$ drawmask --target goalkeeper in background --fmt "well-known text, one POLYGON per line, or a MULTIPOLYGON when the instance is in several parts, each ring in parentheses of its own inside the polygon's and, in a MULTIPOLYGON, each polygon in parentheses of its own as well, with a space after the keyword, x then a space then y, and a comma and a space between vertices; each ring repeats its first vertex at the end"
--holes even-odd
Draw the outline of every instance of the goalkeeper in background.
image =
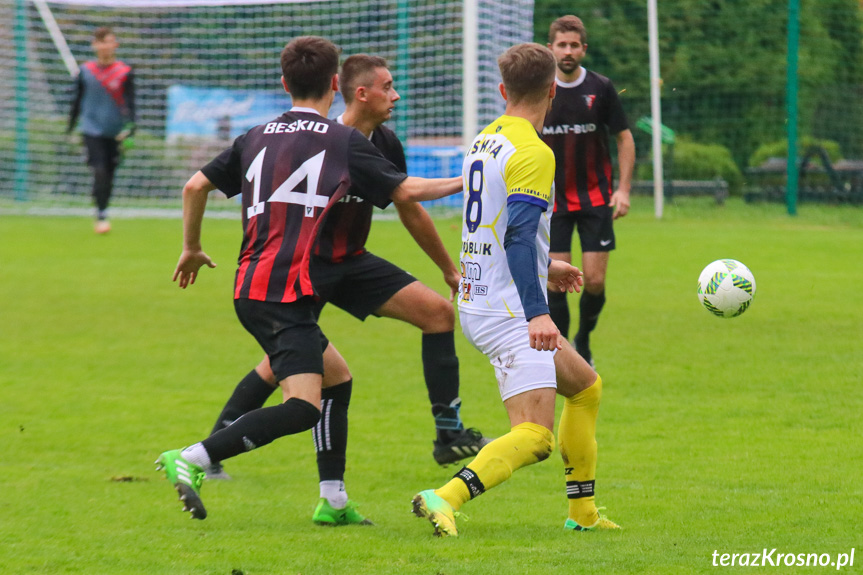
POLYGON ((120 160, 119 145, 134 132, 135 113, 133 72, 129 65, 116 59, 117 39, 111 28, 101 27, 95 31, 91 46, 97 58, 82 65, 74 83, 74 91, 67 133, 71 133, 80 116, 80 127, 87 153, 87 162, 93 173, 94 178, 92 191, 97 210, 95 226, 96 233, 104 234, 111 230, 107 210, 112 191, 115 172, 120 160))
POLYGON ((455 517, 462 504, 507 480, 516 469, 547 459, 554 448, 555 391, 566 398, 559 424, 559 448, 565 465, 565 486, 570 508, 563 528, 576 531, 619 528, 615 523, 600 515, 593 499, 597 454, 595 430, 602 387, 601 378, 564 339, 550 317, 545 288, 576 292, 584 282, 581 272, 566 262, 549 260, 549 229, 554 197, 555 156, 539 134, 556 91, 554 54, 540 44, 522 44, 511 47, 497 60, 503 81, 500 90, 506 102, 505 112, 475 138, 463 161, 465 196, 461 259, 462 279, 459 300, 460 323, 467 339, 491 361, 512 430, 485 446, 473 460, 440 489, 422 491, 412 499, 414 515, 430 519, 438 536, 457 536, 455 517))

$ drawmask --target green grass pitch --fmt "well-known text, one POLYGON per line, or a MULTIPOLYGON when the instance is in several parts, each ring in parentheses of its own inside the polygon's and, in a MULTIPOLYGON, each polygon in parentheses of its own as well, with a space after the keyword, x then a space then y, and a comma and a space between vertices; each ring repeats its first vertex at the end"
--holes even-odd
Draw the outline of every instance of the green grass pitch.
MULTIPOLYGON (((200 523, 181 513, 173 491, 151 463, 161 451, 203 439, 235 383, 257 363, 262 354, 234 317, 230 292, 241 227, 237 221, 205 220, 204 246, 219 268, 202 270, 196 285, 183 292, 169 281, 182 244, 179 220, 117 220, 109 237, 95 237, 89 219, 69 217, 0 216, 0 574, 399 574, 410 575, 594 573, 714 573, 713 552, 848 553, 856 547, 855 573, 863 562, 863 481, 863 345, 863 211, 857 208, 801 206, 799 217, 787 217, 781 206, 747 206, 733 200, 723 207, 688 197, 666 207, 666 218, 655 220, 649 199, 637 198, 631 214, 617 224, 618 248, 611 256, 607 304, 594 337, 594 355, 606 386, 599 421, 598 502, 625 530, 613 533, 564 533, 565 503, 560 456, 517 472, 510 481, 465 506, 458 540, 434 540, 429 524, 408 514, 412 494, 441 484, 457 470, 437 468, 431 457, 433 426, 422 378, 419 331, 391 320, 371 319, 363 324, 334 308, 326 310, 321 324, 351 365, 355 381, 347 477, 349 493, 376 527, 320 528, 310 522, 319 491, 310 434, 286 438, 226 463, 234 481, 205 483, 202 494, 211 517, 200 523), (714 317, 698 304, 695 281, 705 264, 722 257, 738 258, 753 270, 758 284, 754 303, 743 316, 728 321, 714 317)), ((493 436, 507 432, 507 421, 489 363, 457 333, 465 422, 493 436)), ((374 223, 369 247, 443 293, 443 280, 395 220, 374 223)), ((454 253, 459 243, 459 220, 440 219, 439 230, 454 253)), ((821 572, 825 568, 738 568, 731 572, 821 572)))

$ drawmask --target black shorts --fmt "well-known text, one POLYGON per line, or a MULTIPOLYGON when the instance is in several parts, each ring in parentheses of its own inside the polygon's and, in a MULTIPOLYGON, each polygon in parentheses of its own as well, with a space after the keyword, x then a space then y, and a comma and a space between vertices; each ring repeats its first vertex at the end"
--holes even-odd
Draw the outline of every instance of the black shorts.
POLYGON ((615 249, 615 237, 613 229, 613 208, 609 206, 603 206, 572 212, 555 212, 551 219, 550 244, 550 252, 571 252, 573 230, 577 226, 581 247, 581 252, 608 252, 615 249))
POLYGON ((404 287, 417 280, 413 276, 391 263, 369 252, 366 252, 337 263, 319 258, 312 258, 310 270, 312 282, 321 299, 319 303, 318 314, 325 303, 331 303, 361 320, 372 314, 404 287))
POLYGON ((323 353, 329 343, 317 323, 317 303, 310 297, 304 297, 294 302, 283 303, 241 299, 234 299, 235 311, 242 325, 259 343, 269 358, 272 370, 278 382, 291 375, 310 373, 323 374, 323 353))
POLYGON ((83 137, 87 152, 87 162, 90 167, 99 168, 115 169, 120 163, 119 145, 116 139, 84 135, 83 137))

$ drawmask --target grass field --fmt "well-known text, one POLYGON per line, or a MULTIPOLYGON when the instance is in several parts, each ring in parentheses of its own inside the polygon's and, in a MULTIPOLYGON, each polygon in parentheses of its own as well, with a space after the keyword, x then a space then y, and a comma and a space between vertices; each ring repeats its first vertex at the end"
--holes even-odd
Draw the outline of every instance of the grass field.
MULTIPOLYGON (((607 305, 594 338, 594 355, 606 385, 599 423, 598 502, 625 530, 614 533, 563 533, 566 507, 559 456, 516 473, 509 482, 466 505, 459 539, 434 540, 429 524, 408 514, 410 497, 419 490, 440 485, 457 469, 436 467, 431 457, 433 427, 421 374, 419 331, 390 320, 371 319, 363 325, 335 308, 325 312, 321 325, 350 363, 355 381, 347 479, 350 494, 377 526, 330 529, 313 526, 310 520, 319 489, 309 434, 287 438, 226 463, 234 481, 203 485, 210 518, 198 523, 181 512, 172 490, 151 463, 159 453, 203 438, 235 384, 262 355, 233 315, 231 287, 240 231, 238 221, 206 220, 203 245, 220 267, 203 271, 196 285, 184 292, 169 281, 180 249, 181 228, 178 220, 117 220, 109 237, 95 237, 88 218, 5 216, 0 223, 0 573, 173 574, 529 574, 700 573, 717 571, 712 554, 760 552, 838 554, 856 549, 855 564, 842 571, 861 572, 863 540, 863 209, 802 206, 796 219, 785 215, 782 206, 729 203, 724 207, 685 197, 667 208, 664 220, 653 219, 651 202, 638 197, 632 213, 617 226, 618 248, 611 258, 607 305), (740 318, 722 321, 700 307, 694 290, 701 267, 722 256, 740 259, 755 272, 758 291, 752 307, 740 318)), ((489 363, 457 333, 465 422, 495 436, 508 430, 489 363)), ((396 221, 376 221, 369 246, 443 293, 443 281, 396 221)), ((820 572, 837 567, 731 567, 730 572, 820 572)), ((459 221, 448 218, 437 223, 448 246, 458 247, 459 221)))

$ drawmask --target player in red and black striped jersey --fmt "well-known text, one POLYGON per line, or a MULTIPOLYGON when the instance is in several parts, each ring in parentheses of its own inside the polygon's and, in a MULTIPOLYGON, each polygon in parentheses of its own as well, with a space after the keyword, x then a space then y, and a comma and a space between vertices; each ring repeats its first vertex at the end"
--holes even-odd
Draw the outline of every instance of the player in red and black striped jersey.
MULTIPOLYGON (((283 88, 293 97, 293 108, 282 116, 251 130, 188 181, 183 192, 184 216, 184 248, 173 277, 183 289, 194 282, 201 266, 216 266, 201 248, 201 225, 209 192, 218 188, 229 196, 242 194, 244 232, 235 283, 234 302, 239 320, 264 349, 286 400, 282 405, 253 410, 229 426, 186 449, 165 451, 157 461, 195 519, 207 517, 199 493, 206 466, 267 444, 280 437, 310 429, 319 421, 325 350, 330 347, 317 322, 318 288, 311 274, 312 258, 322 223, 335 204, 350 192, 382 208, 391 202, 414 202, 438 198, 461 191, 461 178, 437 179, 412 178, 397 169, 359 132, 325 118, 338 87, 338 48, 323 38, 307 36, 295 39, 284 48, 281 59, 283 88)), ((349 373, 343 359, 338 355, 340 371, 349 373)))
MULTIPOLYGON (((596 326, 600 312, 605 302, 605 280, 610 251, 616 247, 612 221, 626 215, 630 205, 629 194, 635 158, 634 140, 617 93, 610 79, 580 66, 587 49, 587 35, 582 21, 574 16, 563 16, 550 26, 548 46, 554 54, 557 62, 557 92, 543 126, 543 139, 553 150, 556 163, 554 213, 551 222, 550 257, 570 263, 573 230, 577 228, 581 244, 584 287, 580 300, 579 327, 574 339, 576 349, 593 366, 590 344, 590 333, 596 326), (618 154, 619 175, 616 190, 614 186, 609 140, 614 135, 618 154)), ((564 337, 568 337, 570 316, 565 292, 549 292, 549 306, 552 317, 564 337)))
POLYGON ((244 234, 235 282, 235 299, 289 303, 315 294, 310 275, 310 261, 319 244, 335 244, 337 238, 318 237, 318 228, 329 219, 327 214, 348 197, 348 191, 379 208, 390 204, 390 194, 407 176, 387 160, 358 132, 321 116, 315 109, 295 105, 289 112, 238 137, 231 147, 201 169, 201 175, 229 197, 242 193, 244 234))
MULTIPOLYGON (((454 316, 452 304, 409 274, 365 249, 373 214, 372 203, 349 192, 330 209, 322 226, 319 240, 312 259, 311 276, 321 299, 320 308, 328 301, 363 321, 370 314, 398 319, 418 327, 422 332, 422 355, 425 379, 437 430, 433 456, 439 464, 448 464, 476 454, 488 441, 476 430, 464 427, 460 419, 459 372, 454 343, 454 316)), ((340 373, 333 351, 324 353, 324 388, 322 392, 322 418, 313 431, 320 478, 320 500, 313 519, 320 524, 360 523, 364 518, 355 511, 348 500, 344 482, 348 406, 351 397, 352 379, 350 373, 340 373)), ((361 54, 349 57, 343 64, 340 82, 347 109, 336 121, 357 128, 389 160, 400 170, 407 171, 404 149, 394 132, 385 126, 399 97, 385 59, 361 54)), ((400 218, 415 240, 440 269, 452 293, 457 289, 461 275, 443 244, 428 213, 418 203, 395 204, 400 218)), ((276 379, 265 357, 238 385, 217 419, 212 433, 219 431, 250 410, 261 407, 276 387, 276 379)), ((229 479, 219 463, 215 462, 206 469, 208 479, 229 479)))

